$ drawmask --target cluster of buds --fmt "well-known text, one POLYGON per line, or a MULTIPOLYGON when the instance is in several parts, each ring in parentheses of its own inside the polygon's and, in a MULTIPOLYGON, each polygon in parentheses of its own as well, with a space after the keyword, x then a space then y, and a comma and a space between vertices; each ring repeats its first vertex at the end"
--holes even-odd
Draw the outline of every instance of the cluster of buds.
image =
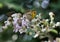
MULTIPOLYGON (((60 22, 54 23, 54 16, 53 12, 49 12, 50 20, 50 21, 49 23, 49 19, 42 19, 41 14, 40 12, 37 16, 36 14, 32 16, 31 12, 27 12, 29 13, 25 13, 23 16, 19 13, 16 13, 12 15, 11 16, 10 18, 9 16, 8 21, 5 21, 8 23, 4 25, 7 26, 10 25, 11 22, 13 25, 14 29, 13 32, 16 32, 14 33, 19 32, 21 33, 19 34, 26 33, 27 35, 28 29, 29 29, 33 31, 34 31, 35 35, 33 37, 35 38, 39 36, 42 31, 44 34, 45 31, 49 31, 54 28, 56 27, 54 26, 60 26, 60 22), (11 17, 14 17, 13 18, 12 22, 10 21, 11 19, 11 17), (36 16, 35 17, 35 15, 36 15, 36 16), (32 17, 33 17, 33 18, 32 19, 32 17), (52 25, 52 23, 53 23, 53 24, 52 25)), ((31 35, 34 33, 30 32, 28 33, 31 35)), ((6 28, 7 28, 8 27, 6 27, 6 28)))
POLYGON ((51 23, 53 23, 54 19, 54 13, 53 12, 49 12, 50 20, 51 18, 51 23))
POLYGON ((8 17, 7 21, 4 22, 5 25, 1 28, 6 29, 7 29, 10 24, 11 26, 12 22, 12 18, 10 17, 8 17))

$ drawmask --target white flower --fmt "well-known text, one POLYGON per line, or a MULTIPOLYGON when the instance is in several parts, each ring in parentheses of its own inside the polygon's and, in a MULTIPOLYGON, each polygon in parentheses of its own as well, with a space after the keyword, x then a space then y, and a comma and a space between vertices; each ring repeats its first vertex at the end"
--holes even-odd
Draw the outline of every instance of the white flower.
POLYGON ((11 17, 8 17, 7 21, 8 19, 8 21, 12 19, 11 17))
POLYGON ((41 18, 41 13, 39 13, 39 18, 41 18))
POLYGON ((12 41, 13 39, 14 41, 18 39, 18 35, 14 34, 12 37, 12 41))
POLYGON ((54 19, 54 17, 51 17, 51 21, 55 20, 54 19))
POLYGON ((34 35, 34 38, 38 37, 40 35, 38 33, 34 35))
POLYGON ((13 32, 17 33, 18 31, 19 30, 14 28, 13 32))
POLYGON ((41 25, 41 26, 43 30, 44 25, 41 25))
POLYGON ((60 26, 60 22, 58 22, 57 21, 56 26, 60 26))
POLYGON ((4 22, 6 26, 10 25, 11 23, 11 21, 8 21, 12 19, 11 17, 8 17, 7 21, 4 22))
POLYGON ((55 14, 53 12, 49 12, 49 15, 52 16, 55 14))
POLYGON ((50 20, 48 19, 44 20, 47 22, 50 20))
POLYGON ((39 13, 39 16, 41 16, 41 13, 39 13))
POLYGON ((4 26, 1 28, 6 29, 7 29, 7 26, 4 26))
POLYGON ((10 16, 14 18, 15 17, 17 17, 17 13, 13 14, 10 16))
POLYGON ((24 13, 23 18, 27 18, 26 13, 25 15, 24 13))
POLYGON ((37 18, 39 15, 36 15, 37 18))
POLYGON ((46 27, 45 29, 40 30, 43 32, 47 31, 46 30, 46 27))
POLYGON ((46 40, 45 42, 47 42, 46 40))
POLYGON ((51 21, 50 24, 53 24, 55 22, 51 21))
POLYGON ((10 25, 11 24, 8 20, 4 22, 6 26, 10 25))
POLYGON ((58 36, 56 39, 56 42, 60 42, 60 38, 58 36))
POLYGON ((32 35, 32 32, 29 32, 29 35, 32 35))
POLYGON ((48 42, 51 42, 49 39, 48 42))
POLYGON ((55 28, 56 25, 55 24, 51 27, 55 28))
POLYGON ((21 34, 27 31, 25 28, 25 30, 21 29, 19 30, 20 34, 21 34))
POLYGON ((13 17, 14 22, 15 21, 22 16, 20 15, 22 14, 16 13, 14 14, 12 14, 11 17, 13 17))
POLYGON ((8 21, 4 21, 5 25, 7 22, 8 21))
POLYGON ((21 18, 21 13, 17 13, 17 18, 21 18))
POLYGON ((38 24, 35 25, 38 26, 39 26, 39 22, 38 24))
POLYGON ((31 20, 33 21, 30 22, 35 22, 36 19, 35 18, 31 20))

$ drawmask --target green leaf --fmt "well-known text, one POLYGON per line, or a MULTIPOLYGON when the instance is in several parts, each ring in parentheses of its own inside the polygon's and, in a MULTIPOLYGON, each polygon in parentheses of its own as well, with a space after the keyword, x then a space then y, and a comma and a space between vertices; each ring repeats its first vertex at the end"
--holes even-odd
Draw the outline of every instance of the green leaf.
POLYGON ((57 34, 58 34, 57 30, 53 29, 49 31, 57 34))

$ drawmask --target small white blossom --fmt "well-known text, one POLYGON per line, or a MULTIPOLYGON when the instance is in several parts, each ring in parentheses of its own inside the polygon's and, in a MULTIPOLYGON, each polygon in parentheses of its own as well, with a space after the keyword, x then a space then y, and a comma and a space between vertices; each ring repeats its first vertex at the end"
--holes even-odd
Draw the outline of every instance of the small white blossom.
POLYGON ((8 17, 7 21, 8 19, 8 21, 12 19, 11 17, 8 17))
POLYGON ((37 18, 39 15, 36 15, 37 18))
POLYGON ((23 18, 27 18, 26 13, 25 15, 24 13, 23 18))
POLYGON ((46 30, 46 27, 45 29, 40 30, 43 32, 47 31, 46 30))
POLYGON ((51 21, 50 24, 53 24, 55 22, 51 21))
POLYGON ((14 18, 17 17, 17 13, 13 14, 10 16, 14 18))
POLYGON ((38 37, 40 35, 38 33, 34 35, 34 38, 38 37))
POLYGON ((35 22, 36 19, 35 18, 31 20, 33 21, 30 22, 35 22))
POLYGON ((6 29, 7 29, 7 26, 4 26, 1 28, 6 29))
POLYGON ((10 25, 11 24, 8 20, 4 22, 6 26, 10 25))
POLYGON ((49 15, 52 16, 55 14, 53 12, 49 12, 49 15))
POLYGON ((36 26, 39 26, 39 24, 36 24, 36 26))
POLYGON ((42 29, 44 28, 44 25, 41 25, 42 29))
POLYGON ((60 42, 60 38, 58 36, 56 39, 56 42, 60 42))
POLYGON ((16 17, 12 19, 15 21, 17 21, 18 18, 16 17))
POLYGON ((49 39, 48 42, 51 42, 49 39))
POLYGON ((55 24, 51 27, 55 28, 56 25, 55 24))
POLYGON ((18 13, 14 13, 16 14, 12 14, 11 17, 13 17, 14 22, 16 22, 19 18, 21 15, 18 13))
POLYGON ((32 32, 29 32, 29 35, 32 35, 32 32))
POLYGON ((24 30, 22 29, 19 30, 20 34, 21 34, 27 31, 27 29, 24 30))
POLYGON ((51 21, 55 20, 54 19, 54 17, 51 17, 51 21))
POLYGON ((18 39, 18 35, 14 34, 12 37, 12 41, 13 39, 14 41, 18 39))
POLYGON ((21 17, 21 13, 17 13, 17 17, 20 18, 21 17))
POLYGON ((46 40, 45 42, 47 42, 46 40))
POLYGON ((41 14, 40 12, 38 17, 41 19, 42 17, 41 18, 41 14))
POLYGON ((39 16, 41 16, 41 13, 39 13, 39 16))
POLYGON ((21 35, 24 31, 22 30, 24 29, 21 29, 19 31, 21 35))
POLYGON ((58 22, 57 21, 56 26, 60 26, 60 22, 58 22))
POLYGON ((4 22, 6 26, 10 25, 11 23, 11 21, 8 21, 12 19, 10 16, 7 20, 7 21, 4 22))
POLYGON ((44 20, 47 22, 50 20, 48 19, 44 20))

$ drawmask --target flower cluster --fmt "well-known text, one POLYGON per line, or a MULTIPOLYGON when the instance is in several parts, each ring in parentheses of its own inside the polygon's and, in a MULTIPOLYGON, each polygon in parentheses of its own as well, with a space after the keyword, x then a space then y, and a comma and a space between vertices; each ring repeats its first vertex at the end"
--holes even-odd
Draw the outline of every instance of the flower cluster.
MULTIPOLYGON (((27 12, 29 13, 23 14, 23 16, 19 13, 12 14, 11 17, 8 18, 7 21, 3 22, 5 23, 5 26, 3 26, 3 29, 7 29, 9 25, 13 24, 14 30, 13 28, 13 32, 17 33, 18 31, 20 34, 25 33, 29 35, 33 35, 34 38, 39 37, 37 36, 43 35, 41 33, 49 32, 50 31, 57 26, 60 26, 60 22, 55 23, 54 20, 54 16, 56 15, 52 12, 49 12, 50 19, 42 19, 41 15, 43 14, 40 13, 33 18, 32 17, 31 13, 27 12)), ((13 36, 13 38, 14 38, 14 37, 13 36)))

